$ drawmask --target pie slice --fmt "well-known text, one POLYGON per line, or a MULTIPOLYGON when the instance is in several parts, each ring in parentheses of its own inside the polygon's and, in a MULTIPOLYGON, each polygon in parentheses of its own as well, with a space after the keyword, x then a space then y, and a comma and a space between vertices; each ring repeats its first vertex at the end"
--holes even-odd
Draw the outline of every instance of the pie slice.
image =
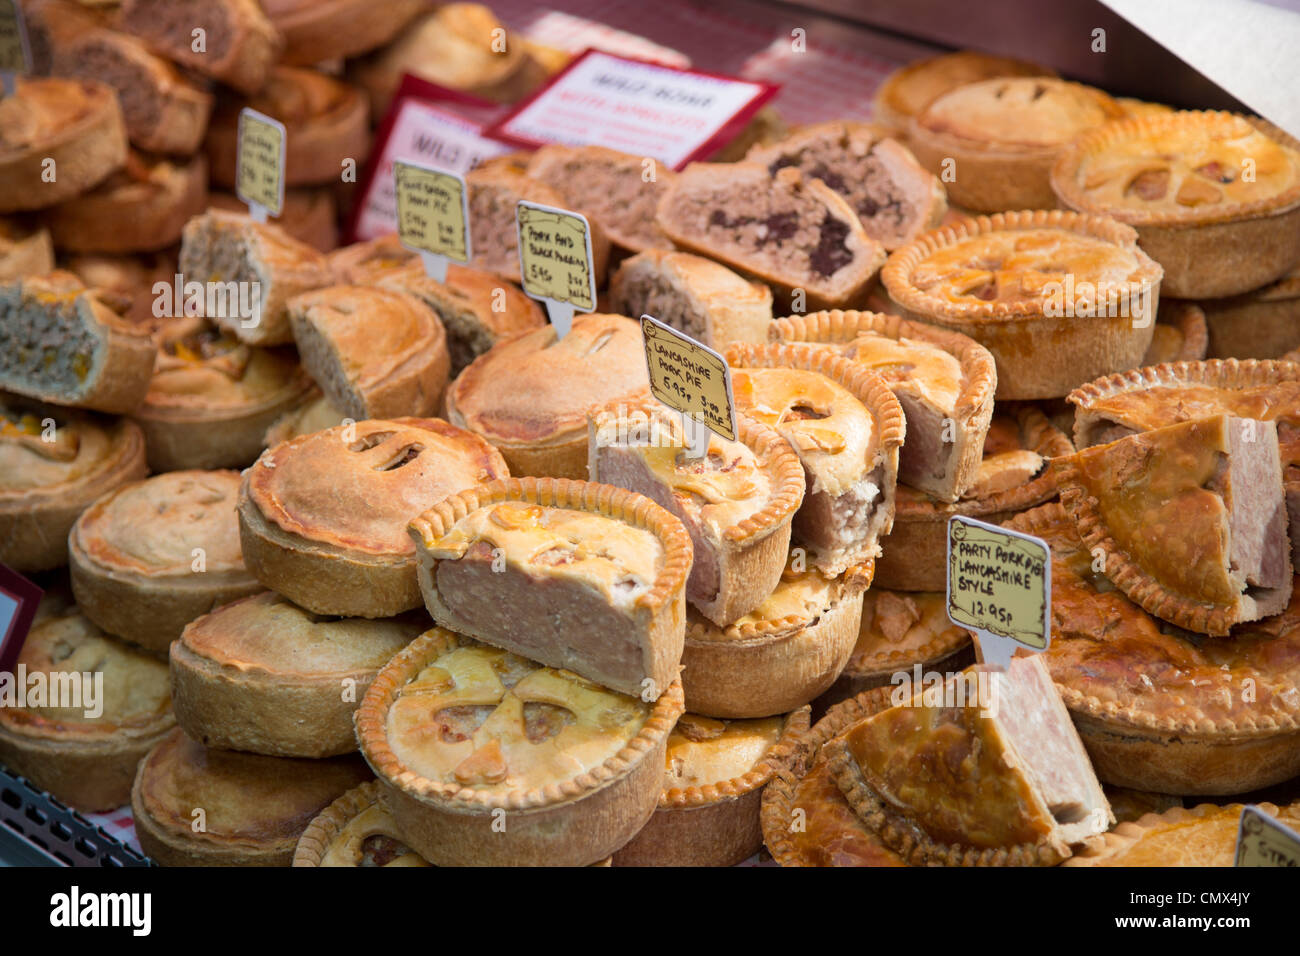
POLYGON ((906 428, 902 408, 881 378, 847 359, 815 346, 775 344, 759 346, 741 344, 730 347, 725 355, 732 368, 732 383, 737 410, 779 432, 794 447, 806 471, 807 493, 793 523, 794 541, 810 549, 809 560, 823 572, 834 575, 881 554, 878 540, 892 528, 898 459, 906 428))
POLYGON ((710 432, 703 457, 689 459, 680 416, 652 398, 643 398, 588 411, 590 479, 645 495, 681 520, 692 537, 694 556, 686 590, 687 600, 706 617, 723 628, 756 608, 779 582, 789 547, 791 521, 804 496, 804 472, 797 455, 777 432, 742 418, 738 420, 738 441, 728 441, 710 432))
POLYGON ((552 666, 570 669, 613 690, 654 700, 677 681, 685 624, 685 589, 692 553, 689 533, 678 519, 646 497, 608 485, 567 479, 505 479, 448 497, 412 521, 409 530, 418 554, 420 586, 430 615, 442 626, 552 666))
POLYGON ((944 501, 955 501, 975 484, 992 413, 998 374, 990 352, 967 336, 890 315, 857 311, 829 311, 781 319, 772 324, 771 337, 777 341, 822 343, 882 377, 898 399, 906 418, 907 438, 899 453, 899 482, 944 501))
POLYGON ((1155 429, 1090 448, 1054 462, 1063 507, 1073 517, 1084 544, 1105 554, 1105 574, 1135 603, 1161 618, 1189 630, 1217 636, 1228 635, 1231 625, 1278 614, 1291 599, 1292 570, 1276 423, 1219 415, 1155 429))
MULTIPOLYGON (((1122 823, 1112 830, 1092 839, 1077 856, 1066 862, 1066 866, 1099 867, 1229 867, 1234 865, 1243 804, 1219 805, 1205 803, 1189 809, 1178 807, 1159 814, 1150 813, 1133 822, 1122 823)), ((1294 804, 1280 808, 1270 803, 1261 803, 1253 807, 1293 829, 1300 825, 1300 805, 1294 804)))
POLYGON ((896 706, 861 721, 827 744, 827 758, 837 785, 858 816, 890 847, 912 863, 960 866, 1054 865, 1071 855, 1070 845, 1107 830, 1114 819, 1078 735, 1041 659, 1034 656, 1015 658, 1007 672, 971 668, 949 678, 940 688, 926 687, 896 706))
POLYGON ((673 683, 654 703, 596 685, 571 671, 551 668, 435 627, 403 650, 379 673, 358 710, 357 729, 361 750, 381 781, 402 842, 435 865, 522 865, 576 866, 598 862, 629 841, 652 815, 662 789, 668 736, 683 708, 680 683, 673 683))

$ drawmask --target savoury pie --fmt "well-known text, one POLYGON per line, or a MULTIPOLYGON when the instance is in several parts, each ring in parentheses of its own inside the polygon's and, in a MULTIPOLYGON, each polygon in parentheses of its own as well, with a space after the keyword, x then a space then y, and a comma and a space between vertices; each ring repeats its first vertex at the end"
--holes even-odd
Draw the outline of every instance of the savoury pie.
POLYGON ((130 412, 145 397, 153 369, 155 348, 146 328, 127 321, 95 290, 87 289, 73 273, 59 271, 43 276, 30 276, 0 285, 0 387, 52 403, 117 413, 130 412))
POLYGON ((316 817, 299 838, 293 861, 294 867, 427 867, 432 865, 403 842, 391 813, 388 809, 379 782, 371 781, 360 785, 339 797, 316 817))
MULTIPOLYGON (((332 252, 339 244, 339 218, 335 190, 329 186, 289 188, 285 190, 283 209, 274 222, 288 235, 324 253, 332 252)), ((249 207, 233 192, 210 190, 209 203, 211 207, 231 212, 244 213, 249 207)))
POLYGON ((873 565, 870 560, 833 578, 802 565, 796 552, 778 583, 758 607, 725 627, 718 626, 693 609, 688 610, 685 642, 682 657, 682 682, 687 704, 693 713, 727 719, 762 718, 798 709, 829 689, 843 670, 858 637, 864 594, 872 583, 873 565))
POLYGON ((551 668, 435 627, 403 650, 378 674, 356 715, 360 749, 385 787, 388 804, 404 843, 435 865, 583 865, 597 862, 628 842, 653 814, 662 788, 668 735, 683 709, 680 683, 673 682, 654 703, 604 688, 570 671, 551 668))
POLYGON ((112 255, 93 254, 60 256, 62 267, 77 276, 87 287, 95 289, 104 300, 131 322, 153 332, 158 326, 161 317, 154 312, 183 311, 185 302, 182 285, 180 309, 176 309, 175 277, 177 273, 178 247, 148 254, 112 255), (158 283, 165 283, 169 289, 163 302, 154 290, 158 283), (165 309, 167 299, 173 303, 173 309, 165 309))
MULTIPOLYGON (((1224 806, 1206 803, 1192 808, 1176 807, 1162 813, 1150 813, 1133 822, 1122 823, 1109 832, 1089 840, 1085 848, 1065 865, 1088 867, 1229 867, 1235 865, 1236 849, 1242 813, 1247 807, 1239 803, 1224 806)), ((1250 804, 1255 809, 1293 829, 1300 827, 1300 803, 1279 808, 1271 803, 1250 804)))
POLYGON ((810 549, 809 561, 825 573, 835 574, 880 554, 878 539, 889 533, 893 520, 898 459, 906 428, 902 408, 883 379, 852 361, 810 345, 769 344, 764 346, 734 345, 726 351, 732 369, 732 384, 737 410, 779 432, 793 446, 804 467, 808 490, 793 523, 793 540, 810 549))
POLYGON ((998 525, 1012 515, 1045 502, 1056 495, 1056 481, 1046 460, 1074 451, 1069 439, 1032 405, 1008 403, 993 415, 983 446, 983 454, 975 482, 956 503, 944 502, 902 485, 897 488, 894 523, 890 534, 881 540, 882 555, 877 561, 876 586, 907 591, 944 591, 947 582, 947 523, 955 513, 998 525))
POLYGON ((28 275, 48 273, 54 269, 54 250, 48 229, 36 226, 18 217, 0 217, 0 281, 10 281, 28 275))
POLYGON ((299 838, 315 816, 343 793, 371 778, 363 762, 355 757, 305 760, 209 749, 186 736, 179 728, 159 742, 140 763, 131 794, 131 804, 138 840, 147 855, 162 866, 289 866, 299 838))
POLYGON ((409 531, 419 557, 419 580, 426 607, 439 625, 554 667, 564 667, 614 690, 654 700, 677 680, 685 623, 685 591, 692 555, 690 537, 680 520, 648 498, 613 486, 565 479, 504 479, 448 496, 411 522, 409 531))
POLYGON ((358 286, 330 286, 298 296, 288 302, 288 313, 302 364, 334 406, 353 419, 433 415, 440 411, 450 365, 445 332, 438 315, 418 299, 395 291, 358 286))
POLYGON ((487 441, 438 419, 402 418, 347 423, 296 438, 267 450, 245 474, 238 508, 241 543, 250 570, 264 585, 313 613, 374 618, 388 617, 420 606, 421 598, 416 578, 415 549, 405 530, 408 522, 447 495, 507 475, 505 463, 487 441))
MULTIPOLYGON (((1209 329, 1207 325, 1207 312, 1202 306, 1191 302, 1168 299, 1160 302, 1152 341, 1141 363, 1142 367, 1177 361, 1198 361, 1205 358, 1209 347, 1209 329)), ((1234 336, 1238 330, 1233 329, 1234 336)))
POLYGON ((242 562, 235 507, 241 477, 235 471, 176 471, 129 484, 102 497, 80 515, 68 538, 72 588, 83 613, 107 632, 162 654, 190 621, 213 608, 261 589, 242 562))
POLYGON ((1070 845, 1107 830, 1114 820, 1079 736, 1038 655, 1013 658, 1007 671, 988 671, 978 666, 947 678, 940 693, 928 687, 887 710, 863 719, 826 744, 827 763, 835 782, 854 812, 885 844, 914 865, 980 866, 1054 865, 1071 855, 1070 845))
POLYGON ((1229 794, 1246 792, 1300 776, 1300 590, 1293 591, 1292 604, 1279 616, 1235 626, 1229 636, 1208 640, 1155 618, 1130 601, 1104 576, 1061 505, 1050 504, 1014 517, 1005 526, 1046 540, 1052 550, 1052 641, 1042 655, 1083 739, 1099 776, 1109 784, 1168 794, 1229 794))
POLYGON ((644 494, 679 518, 691 535, 694 555, 686 590, 688 601, 706 617, 723 628, 754 609, 770 594, 780 579, 789 547, 791 521, 804 496, 804 471, 796 454, 776 431, 739 417, 736 442, 708 432, 703 455, 690 458, 679 414, 649 397, 589 411, 589 470, 590 479, 644 494))
POLYGON ((1053 462, 1062 505, 1074 520, 1081 540, 1090 551, 1104 555, 1104 573, 1128 598, 1152 614, 1190 631, 1225 636, 1233 624, 1279 614, 1290 601, 1292 582, 1288 521, 1276 423, 1220 414, 1161 427, 1082 450, 1053 462))
POLYGON ((515 475, 587 478, 587 411, 591 406, 639 396, 648 388, 648 373, 639 323, 621 316, 596 313, 575 317, 570 332, 560 339, 551 325, 503 340, 469 365, 449 388, 446 400, 448 421, 484 437, 500 451, 515 475))
MULTIPOLYGON (((39 615, 19 652, 18 667, 25 669, 26 686, 10 685, 15 694, 25 692, 24 707, 10 701, 0 708, 0 762, 72 807, 86 812, 107 812, 127 803, 137 764, 147 751, 176 725, 170 707, 167 666, 150 655, 115 640, 71 607, 39 615), (56 682, 72 697, 57 701, 50 698, 56 682)), ((4 674, 6 684, 16 675, 4 674)))
MULTIPOLYGON (((1276 281, 1262 288, 1235 297, 1205 301, 1202 305, 1208 329, 1210 358, 1290 358, 1289 353, 1300 347, 1300 268, 1296 268, 1276 281)), ((1184 358, 1205 358, 1203 354, 1184 358)))
POLYGON ((1165 269, 1164 293, 1181 298, 1215 298, 1250 292, 1283 277, 1300 263, 1300 142, 1265 121, 1224 112, 1179 111, 1167 115, 1130 119, 1100 127, 1080 137, 1062 154, 1052 173, 1053 187, 1063 206, 1125 222, 1136 229, 1144 250, 1165 269))
POLYGON ((905 414, 907 438, 899 452, 898 481, 942 500, 955 501, 976 482, 985 438, 991 420, 997 377, 995 362, 987 349, 965 335, 880 313, 830 311, 781 319, 771 325, 770 335, 776 341, 821 343, 879 375, 889 385, 905 414))
POLYGON ((96 499, 122 485, 144 478, 147 472, 143 435, 136 425, 124 419, 111 420, 0 394, 0 561, 20 572, 45 570, 66 564, 68 533, 80 513, 96 499))
POLYGON ((428 626, 422 613, 387 619, 322 618, 271 592, 263 592, 225 605, 191 622, 169 649, 174 707, 178 722, 189 736, 207 746, 281 756, 324 757, 356 750, 352 714, 382 665, 428 626))
POLYGON ((759 820, 762 792, 778 766, 790 762, 797 739, 809 729, 809 711, 807 706, 788 714, 753 720, 718 720, 689 713, 681 715, 669 736, 663 787, 655 813, 631 841, 614 854, 614 866, 733 866, 747 859, 760 849, 763 839, 759 820))
POLYGON ((370 0, 262 0, 262 6, 268 18, 284 38, 285 44, 281 60, 285 63, 304 66, 355 56, 386 45, 401 33, 402 29, 427 6, 423 0, 391 0, 379 7, 370 0))
POLYGON ((1139 247, 1134 229, 1104 218, 1059 211, 1024 211, 961 221, 926 234, 891 255, 881 278, 904 316, 964 333, 989 349, 997 363, 997 399, 1059 398, 1082 381, 1138 365, 1151 342, 1162 271, 1139 247))
POLYGON ((921 165, 936 175, 951 170, 944 183, 952 202, 971 210, 988 213, 1020 209, 1055 209, 1057 204, 1050 181, 1051 168, 1064 147, 1086 130, 1125 116, 1123 108, 1104 92, 1078 83, 1043 77, 1000 77, 959 86, 938 96, 912 119, 907 140, 921 165))

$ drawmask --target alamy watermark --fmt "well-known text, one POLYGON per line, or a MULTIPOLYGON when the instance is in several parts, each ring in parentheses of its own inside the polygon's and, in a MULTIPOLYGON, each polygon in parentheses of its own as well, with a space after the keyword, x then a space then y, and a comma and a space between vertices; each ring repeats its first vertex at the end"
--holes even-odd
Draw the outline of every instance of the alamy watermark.
POLYGON ((893 707, 921 707, 952 708, 979 707, 981 717, 996 718, 998 710, 998 683, 995 678, 998 672, 984 669, 968 669, 954 674, 935 671, 923 671, 920 664, 915 664, 911 672, 899 671, 892 675, 890 682, 893 687, 890 700, 893 707))
POLYGON ((28 671, 25 663, 19 663, 15 672, 0 672, 0 707, 81 710, 87 720, 98 719, 103 713, 103 672, 49 671, 28 671))
POLYGON ((260 324, 262 301, 261 283, 256 281, 211 281, 204 283, 192 280, 186 282, 182 274, 176 273, 171 283, 161 279, 153 285, 153 315, 160 318, 181 316, 238 319, 242 328, 255 328, 260 324))
POLYGON ((1136 288, 1128 286, 1118 287, 1108 284, 1097 284, 1086 280, 1076 281, 1073 274, 1066 273, 1062 281, 1050 281, 1041 288, 1044 317, 1099 318, 1132 318, 1132 328, 1148 328, 1154 319, 1155 301, 1152 288, 1148 283, 1136 288))

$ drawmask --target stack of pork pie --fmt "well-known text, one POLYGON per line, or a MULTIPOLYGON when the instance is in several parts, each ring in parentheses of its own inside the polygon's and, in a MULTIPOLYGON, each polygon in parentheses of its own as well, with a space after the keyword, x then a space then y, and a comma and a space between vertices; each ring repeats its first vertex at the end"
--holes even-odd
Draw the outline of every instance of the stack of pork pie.
POLYGON ((1300 615, 1292 579, 1300 545, 1300 363, 1300 182, 1300 142, 1255 118, 1117 99, 1028 63, 964 52, 905 66, 877 92, 875 122, 829 122, 758 138, 744 155, 643 178, 643 158, 596 147, 554 146, 490 159, 467 175, 475 260, 435 281, 393 235, 337 248, 334 205, 340 159, 364 157, 372 118, 408 69, 504 102, 533 89, 556 58, 524 42, 485 54, 491 14, 471 5, 270 2, 76 4, 25 3, 41 70, 0 105, 0 213, 0 278, 0 560, 47 588, 19 661, 29 674, 103 673, 102 708, 43 699, 0 708, 0 762, 83 811, 131 806, 141 847, 162 865, 737 865, 763 851, 782 865, 1188 865, 1228 863, 1242 802, 1294 822, 1300 762, 1300 615), (946 522, 959 514, 1040 536, 1052 547, 1052 646, 997 672, 946 614, 946 522), (562 339, 520 287, 515 207, 524 198, 588 215, 601 297, 562 339), (723 353, 730 364, 738 430, 692 450, 679 415, 650 396, 639 316, 646 312, 723 353), (262 224, 205 190, 233 185, 234 130, 244 104, 290 126, 290 204, 282 221, 262 224), (176 39, 211 16, 208 56, 176 39), (65 174, 43 184, 38 159, 53 151, 65 174))

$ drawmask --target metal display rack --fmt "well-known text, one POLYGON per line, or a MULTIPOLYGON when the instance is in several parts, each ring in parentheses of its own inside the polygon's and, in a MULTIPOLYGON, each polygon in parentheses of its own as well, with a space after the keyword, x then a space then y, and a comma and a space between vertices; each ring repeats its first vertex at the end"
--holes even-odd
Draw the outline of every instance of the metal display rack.
POLYGON ((123 844, 70 808, 24 779, 0 766, 0 863, 22 866, 65 866, 136 867, 153 865, 150 860, 123 844))

